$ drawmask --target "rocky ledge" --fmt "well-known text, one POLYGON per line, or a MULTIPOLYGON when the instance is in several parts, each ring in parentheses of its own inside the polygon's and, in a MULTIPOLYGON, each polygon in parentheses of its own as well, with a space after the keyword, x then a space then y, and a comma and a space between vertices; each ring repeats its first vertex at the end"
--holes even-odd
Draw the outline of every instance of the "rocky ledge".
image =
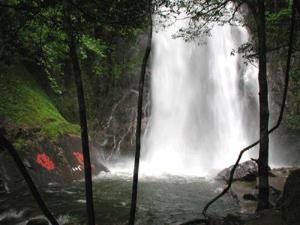
MULTIPOLYGON (((76 135, 69 135, 67 134, 61 135, 54 139, 49 138, 40 134, 38 128, 26 127, 19 127, 8 121, 0 121, 6 135, 15 147, 34 181, 38 186, 45 185, 51 182, 58 183, 64 185, 74 180, 81 179, 84 177, 84 165, 80 137, 76 135)), ((16 192, 23 189, 26 186, 22 177, 10 155, 4 149, 0 151, 0 193, 1 191, 1 186, 4 186, 6 192, 16 192)), ((99 150, 94 146, 90 144, 90 150, 92 167, 92 171, 94 175, 102 171, 108 171, 108 169, 102 164, 99 150)))
MULTIPOLYGON (((258 192, 257 186, 258 188, 257 166, 255 161, 247 161, 238 165, 231 188, 230 193, 238 202, 241 208, 241 213, 240 215, 227 218, 215 219, 211 224, 229 225, 230 224, 259 225, 300 225, 300 169, 295 167, 270 169, 269 173, 270 197, 271 209, 262 211, 256 214, 256 208, 258 192)), ((232 166, 221 171, 215 178, 215 179, 224 181, 224 187, 228 182, 229 176, 232 166)))

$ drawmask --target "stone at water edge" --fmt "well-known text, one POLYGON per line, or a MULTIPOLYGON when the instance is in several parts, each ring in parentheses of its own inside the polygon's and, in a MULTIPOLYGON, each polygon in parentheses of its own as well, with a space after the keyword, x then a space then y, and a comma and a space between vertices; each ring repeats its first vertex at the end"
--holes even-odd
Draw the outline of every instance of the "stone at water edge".
MULTIPOLYGON (((236 169, 234 175, 233 179, 234 181, 238 180, 249 181, 255 181, 256 178, 258 173, 258 168, 257 163, 252 160, 249 160, 239 164, 236 169)), ((220 180, 226 181, 227 182, 229 181, 230 173, 230 172, 233 167, 234 166, 231 166, 227 168, 218 173, 215 179, 220 180)))
POLYGON ((284 225, 300 225, 300 169, 296 169, 298 170, 293 171, 288 177, 285 184, 281 202, 282 203, 281 207, 281 211, 284 225))

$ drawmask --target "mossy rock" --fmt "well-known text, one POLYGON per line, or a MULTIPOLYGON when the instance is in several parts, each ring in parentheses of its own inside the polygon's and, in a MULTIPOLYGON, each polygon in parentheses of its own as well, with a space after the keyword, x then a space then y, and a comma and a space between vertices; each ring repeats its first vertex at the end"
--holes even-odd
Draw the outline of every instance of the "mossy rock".
POLYGON ((79 126, 66 121, 57 109, 45 92, 41 88, 30 73, 26 69, 23 65, 19 64, 18 65, 10 66, 6 68, 2 68, 0 72, 0 116, 12 120, 17 126, 22 127, 24 126, 40 129, 40 134, 54 140, 54 139, 63 134, 79 134, 79 126))

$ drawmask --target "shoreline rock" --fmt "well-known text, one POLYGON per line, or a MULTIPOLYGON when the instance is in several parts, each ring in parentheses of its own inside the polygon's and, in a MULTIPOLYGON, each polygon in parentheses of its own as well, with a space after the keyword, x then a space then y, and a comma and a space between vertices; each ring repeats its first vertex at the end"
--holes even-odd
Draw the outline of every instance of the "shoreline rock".
MULTIPOLYGON (((252 160, 250 160, 239 164, 236 169, 233 177, 233 181, 239 181, 237 180, 244 181, 253 181, 256 179, 258 172, 258 168, 257 163, 252 160)), ((228 180, 229 182, 230 172, 233 167, 234 166, 230 166, 230 167, 224 169, 220 172, 217 175, 215 179, 225 181, 227 184, 228 180)))
MULTIPOLYGON (((252 161, 246 161, 240 164, 239 164, 236 170, 231 188, 229 193, 236 199, 241 208, 241 214, 252 214, 256 213, 256 208, 258 191, 257 186, 258 188, 257 166, 256 162, 252 161)), ((288 177, 294 171, 298 169, 295 167, 283 167, 281 168, 276 168, 270 169, 269 175, 270 195, 270 203, 273 208, 279 208, 282 200, 282 195, 286 181, 288 177)), ((230 172, 233 166, 231 166, 218 173, 215 179, 228 183, 230 172)))

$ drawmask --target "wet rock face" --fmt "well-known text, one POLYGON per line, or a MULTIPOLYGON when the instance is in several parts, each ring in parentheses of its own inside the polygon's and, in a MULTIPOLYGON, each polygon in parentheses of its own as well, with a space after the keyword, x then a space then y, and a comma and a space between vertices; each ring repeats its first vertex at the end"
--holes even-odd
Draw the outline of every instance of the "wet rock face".
POLYGON ((299 169, 292 172, 287 179, 286 184, 285 182, 284 190, 282 198, 282 204, 281 209, 284 225, 300 225, 300 169, 299 169))
MULTIPOLYGON (((235 181, 239 180, 242 181, 255 181, 258 172, 258 168, 257 163, 251 160, 247 161, 246 161, 238 165, 235 171, 233 179, 235 181)), ((217 175, 216 179, 221 180, 228 182, 229 181, 230 173, 230 172, 233 167, 234 166, 230 166, 230 167, 223 170, 219 173, 217 175)))
MULTIPOLYGON (((64 185, 76 179, 82 179, 84 176, 84 165, 80 137, 72 135, 65 135, 61 136, 55 140, 52 140, 44 136, 40 136, 38 132, 30 128, 19 128, 15 126, 9 125, 5 127, 6 129, 6 135, 10 141, 12 141, 32 178, 37 185, 46 185, 50 182, 55 182, 64 185), (17 144, 21 139, 21 144, 17 144)), ((0 173, 6 192, 15 192, 23 189, 26 185, 23 178, 11 157, 5 149, 0 152, 0 173)), ((91 145, 90 148, 92 168, 93 174, 97 174, 102 171, 108 171, 108 169, 101 163, 98 149, 91 145)))
MULTIPOLYGON (((64 151, 68 165, 71 166, 71 172, 77 177, 78 175, 81 179, 83 176, 83 167, 84 165, 83 160, 82 149, 81 144, 82 146, 81 139, 77 136, 65 135, 58 138, 57 141, 58 144, 64 151)), ((101 156, 99 151, 94 145, 90 144, 89 149, 90 147, 90 155, 92 166, 92 173, 95 175, 102 171, 107 172, 109 171, 104 165, 101 161, 101 156)))
POLYGON ((136 108, 138 93, 133 89, 125 92, 123 96, 116 102, 112 108, 109 116, 106 120, 102 129, 98 131, 96 140, 100 141, 99 145, 104 153, 104 157, 108 160, 113 160, 113 158, 121 154, 121 150, 130 152, 129 151, 134 149, 135 138, 136 120, 136 108))
MULTIPOLYGON (((126 88, 122 90, 122 94, 114 97, 114 103, 111 108, 107 109, 109 112, 105 119, 101 118, 102 126, 97 128, 95 132, 94 138, 94 145, 103 152, 103 157, 108 161, 112 161, 116 159, 120 156, 130 156, 134 155, 135 145, 135 137, 137 118, 138 87, 137 85, 139 77, 139 73, 133 76, 137 77, 135 82, 126 88)), ((144 87, 143 102, 142 133, 143 134, 145 132, 150 115, 151 104, 150 97, 150 72, 148 68, 147 71, 144 87)))

